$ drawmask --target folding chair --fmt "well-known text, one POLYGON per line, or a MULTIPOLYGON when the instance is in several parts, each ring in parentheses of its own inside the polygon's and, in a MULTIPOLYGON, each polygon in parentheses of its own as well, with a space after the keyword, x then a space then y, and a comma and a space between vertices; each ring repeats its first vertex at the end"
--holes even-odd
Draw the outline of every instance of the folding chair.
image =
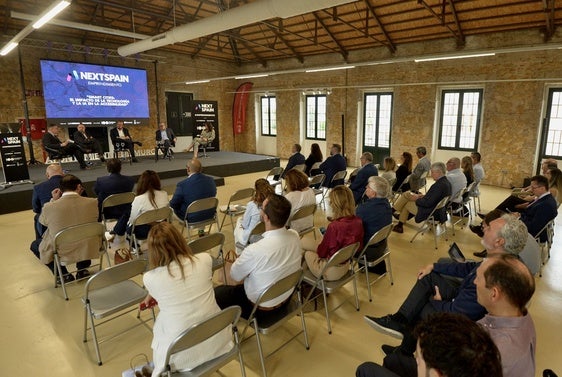
POLYGON ((117 218, 107 218, 105 215, 105 209, 122 205, 131 205, 136 195, 132 192, 126 192, 124 193, 112 194, 105 198, 102 203, 102 208, 101 212, 102 218, 102 222, 104 226, 106 231, 111 231, 108 227, 108 222, 113 221, 117 221, 117 218))
MULTIPOLYGON (((62 166, 62 164, 64 159, 69 158, 74 161, 75 157, 71 154, 67 154, 61 153, 61 151, 60 150, 44 146, 42 147, 47 155, 48 159, 44 162, 47 163, 56 163, 62 166)), ((64 169, 64 171, 70 171, 70 169, 64 169)))
POLYGON ((321 186, 325 178, 325 174, 319 174, 314 176, 309 179, 309 187, 311 187, 314 191, 315 195, 323 194, 322 186, 321 186))
POLYGON ((212 270, 214 271, 221 268, 223 269, 224 276, 227 276, 226 273, 223 251, 225 240, 224 234, 219 232, 220 233, 213 233, 193 240, 188 243, 189 248, 190 247, 194 254, 211 251, 213 249, 218 247, 218 256, 216 257, 211 254, 213 260, 212 263, 212 270))
POLYGON ((254 329, 262 370, 263 377, 267 376, 264 360, 279 350, 302 333, 304 334, 305 349, 310 348, 304 314, 300 289, 303 273, 302 269, 300 269, 272 284, 263 291, 254 305, 253 309, 247 321, 247 324, 242 334, 242 340, 246 331, 250 326, 254 329), (267 335, 275 330, 292 318, 299 315, 301 320, 302 330, 297 333, 276 349, 264 357, 260 334, 267 335), (263 316, 258 320, 256 314, 261 304, 276 298, 289 291, 292 292, 288 302, 280 312, 269 316, 263 316), (296 291, 297 297, 295 298, 295 293, 296 291))
POLYGON ((219 231, 222 230, 226 216, 230 217, 231 226, 234 230, 233 218, 244 214, 246 209, 245 205, 247 201, 253 197, 255 190, 252 188, 244 188, 233 193, 230 198, 228 204, 220 207, 220 212, 224 214, 222 221, 219 228, 219 231), (242 201, 242 200, 246 200, 243 205, 234 203, 242 201))
POLYGON ((135 233, 135 228, 142 225, 146 225, 159 222, 171 220, 172 210, 170 207, 164 207, 160 208, 147 211, 138 216, 133 222, 131 232, 129 239, 129 243, 131 251, 138 257, 140 253, 139 241, 144 241, 145 239, 139 238, 135 233))
POLYGON ((284 167, 273 167, 267 175, 265 179, 270 183, 270 185, 276 188, 276 186, 281 185, 281 177, 284 171, 284 167))
POLYGON ((323 193, 322 198, 320 203, 323 204, 324 210, 325 208, 325 198, 329 190, 334 187, 334 183, 337 181, 344 181, 347 174, 347 170, 343 170, 338 172, 332 177, 332 179, 329 184, 328 187, 322 187, 323 189, 323 193))
MULTIPOLYGON (((445 207, 450 199, 450 196, 446 196, 437 203, 437 204, 428 217, 422 223, 410 241, 411 244, 420 232, 423 234, 428 231, 435 227, 435 212, 445 207)), ((434 237, 435 249, 438 249, 437 242, 437 235, 434 229, 434 237)), ((444 223, 445 229, 446 233, 446 220, 444 223)))
POLYGON ((472 213, 476 213, 481 211, 480 198, 480 189, 479 191, 480 182, 475 182, 475 184, 471 191, 470 189, 469 192, 469 197, 471 197, 473 202, 473 206, 474 212, 472 213), (476 209, 476 200, 478 204, 478 209, 476 209))
POLYGON ((320 168, 321 162, 317 162, 313 164, 310 170, 310 175, 312 176, 316 175, 321 174, 320 168))
POLYGON ((369 247, 384 241, 390 236, 393 225, 389 224, 373 234, 368 242, 360 253, 355 259, 358 264, 357 273, 364 269, 368 293, 369 301, 372 302, 371 286, 386 275, 389 274, 391 286, 393 284, 393 278, 390 257, 390 251, 387 244, 386 248, 381 256, 376 259, 371 261, 367 260, 366 252, 369 247), (378 277, 371 283, 369 279, 369 267, 373 267, 384 261, 386 262, 386 272, 378 277))
MULTIPOLYGON (((210 197, 193 201, 187 208, 183 222, 187 231, 187 238, 189 242, 191 239, 191 229, 203 229, 203 231, 208 224, 210 229, 205 233, 209 234, 213 224, 216 224, 218 230, 219 228, 218 217, 217 215, 218 199, 214 197, 210 197), (202 220, 198 221, 189 221, 188 219, 189 215, 197 212, 210 210, 214 213, 207 219, 202 220)), ((183 233, 183 227, 182 229, 182 235, 183 233)))
MULTIPOLYGON (((135 282, 130 279, 145 272, 147 267, 147 262, 143 260, 132 260, 109 268, 98 272, 89 279, 85 286, 82 300, 85 310, 84 320, 83 343, 87 342, 88 319, 89 317, 91 331, 94 342, 98 365, 102 365, 102 362, 99 349, 99 344, 104 340, 98 341, 96 330, 96 320, 107 318, 106 320, 97 324, 97 326, 136 310, 138 311, 137 318, 140 322, 127 330, 140 325, 146 325, 146 321, 140 320, 140 312, 137 305, 144 300, 148 293, 145 289, 135 282), (134 307, 126 312, 120 313, 124 310, 134 307)), ((124 332, 112 335, 108 340, 124 332)), ((152 316, 154 321, 154 312, 152 309, 152 316)))
POLYGON ((542 267, 550 258, 550 252, 553 241, 554 233, 554 225, 555 219, 551 219, 535 236, 535 241, 539 244, 540 250, 540 259, 539 276, 542 277, 542 267))
POLYGON ((257 242, 257 240, 262 239, 261 235, 265 232, 265 225, 266 224, 261 221, 259 221, 251 231, 248 239, 248 243, 244 245, 237 241, 235 245, 237 249, 242 250, 246 247, 247 247, 248 244, 257 242))
POLYGON ((408 184, 411 176, 411 174, 404 179, 400 185, 397 190, 392 192, 392 196, 391 205, 395 204, 394 203, 397 199, 403 192, 403 189, 406 184, 408 184))
POLYGON ((452 235, 455 236, 455 225, 461 222, 461 230, 464 226, 465 219, 464 215, 467 214, 464 207, 463 195, 467 192, 467 188, 465 187, 454 194, 448 202, 447 205, 447 213, 450 217, 452 230, 452 235), (456 209, 453 208, 453 203, 457 203, 460 207, 456 209), (454 221, 455 216, 459 217, 458 221, 454 221))
POLYGON ((296 165, 290 170, 297 170, 303 172, 306 170, 306 164, 298 164, 300 165, 296 165))
POLYGON ((166 371, 160 374, 160 377, 169 377, 173 376, 184 377, 209 376, 234 359, 238 358, 240 365, 242 377, 246 376, 243 358, 240 347, 240 341, 238 333, 237 325, 242 309, 238 306, 231 306, 190 327, 182 333, 172 342, 168 348, 165 361, 166 371), (170 363, 170 359, 173 354, 189 349, 202 343, 218 333, 229 327, 231 325, 234 341, 234 345, 232 349, 226 353, 208 361, 200 365, 189 371, 172 371, 170 363))
POLYGON ((317 207, 316 204, 311 204, 297 209, 293 214, 287 221, 288 226, 291 227, 291 224, 293 221, 303 219, 312 216, 312 225, 298 231, 299 237, 303 238, 302 237, 308 233, 313 232, 314 237, 316 240, 316 235, 314 221, 314 216, 317 207))
POLYGON ((132 157, 130 151, 126 146, 126 143, 125 143, 121 141, 117 141, 113 144, 114 150, 114 158, 117 159, 124 158, 125 160, 129 160, 130 165, 132 165, 132 157))
POLYGON ((350 185, 354 180, 358 173, 360 168, 356 168, 350 173, 349 178, 346 183, 348 185, 350 185))
POLYGON ((324 302, 328 333, 332 333, 330 317, 329 313, 345 303, 344 301, 336 307, 330 310, 328 309, 327 295, 332 293, 344 286, 350 281, 353 281, 353 285, 355 300, 355 308, 359 312, 359 300, 357 292, 357 286, 355 264, 353 257, 361 243, 357 242, 342 248, 331 256, 319 277, 315 277, 310 270, 305 271, 303 281, 312 287, 304 303, 305 304, 318 297, 319 294, 314 297, 311 297, 317 287, 321 289, 324 302), (333 266, 337 266, 351 260, 349 271, 340 279, 335 281, 325 281, 324 274, 327 269, 333 266))
POLYGON ((68 249, 86 244, 93 248, 89 251, 89 258, 84 259, 100 259, 99 267, 101 271, 104 253, 107 258, 108 265, 111 264, 107 251, 107 243, 105 239, 105 229, 102 223, 92 222, 68 227, 63 229, 56 234, 54 238, 54 274, 55 288, 57 288, 60 280, 65 300, 68 300, 68 297, 62 271, 62 264, 66 264, 75 263, 79 261, 73 253, 66 252, 68 249), (97 244, 99 245, 96 249, 92 247, 97 244))
POLYGON ((469 193, 473 192, 477 184, 476 182, 472 182, 472 183, 468 185, 464 194, 463 195, 463 205, 467 205, 468 207, 468 212, 470 220, 472 220, 474 214, 476 214, 476 210, 475 205, 473 198, 469 193), (472 206, 475 208, 471 209, 471 207, 472 206))
POLYGON ((162 158, 164 159, 168 159, 170 162, 173 157, 174 151, 173 153, 172 147, 175 147, 175 143, 170 143, 168 148, 165 147, 165 141, 160 140, 156 142, 155 149, 155 161, 158 161, 159 157, 158 156, 159 151, 161 151, 163 156, 162 158))

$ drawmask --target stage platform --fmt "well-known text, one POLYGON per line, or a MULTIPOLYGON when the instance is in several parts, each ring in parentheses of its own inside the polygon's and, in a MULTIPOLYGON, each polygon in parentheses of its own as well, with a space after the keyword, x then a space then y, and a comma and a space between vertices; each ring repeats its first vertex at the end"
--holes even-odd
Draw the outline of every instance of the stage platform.
MULTIPOLYGON (((232 152, 219 152, 209 152, 207 157, 200 158, 203 166, 203 173, 212 176, 218 186, 224 185, 224 177, 269 170, 280 165, 280 158, 271 156, 232 152)), ((137 179, 144 170, 153 170, 157 171, 162 181, 162 187, 172 194, 176 184, 186 177, 186 162, 192 157, 192 153, 176 153, 171 161, 161 159, 156 162, 153 156, 138 157, 139 162, 131 165, 123 162, 122 174, 132 176, 137 179)), ((31 209, 33 184, 22 184, 8 187, 0 192, 0 214, 16 212, 31 209)), ((63 168, 70 169, 70 173, 78 176, 85 184, 88 196, 94 197, 93 186, 98 176, 106 175, 105 165, 96 160, 97 164, 90 170, 80 170, 77 163, 63 163, 63 168)), ((46 165, 29 166, 30 179, 36 184, 46 181, 45 171, 46 165)))

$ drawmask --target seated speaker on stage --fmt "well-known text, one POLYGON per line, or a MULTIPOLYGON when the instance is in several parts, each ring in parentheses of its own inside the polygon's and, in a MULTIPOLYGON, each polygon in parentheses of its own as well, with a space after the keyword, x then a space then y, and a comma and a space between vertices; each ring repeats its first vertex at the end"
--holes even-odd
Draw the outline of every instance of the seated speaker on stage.
POLYGON ((209 122, 207 122, 204 129, 201 134, 195 137, 189 147, 184 152, 189 152, 193 147, 194 154, 194 158, 198 158, 198 150, 200 145, 206 146, 212 143, 215 138, 215 131, 212 124, 209 122))
POLYGON ((133 141, 127 128, 124 128, 124 122, 120 119, 117 123, 116 127, 110 130, 110 137, 112 142, 115 148, 116 143, 124 143, 126 149, 128 149, 131 155, 132 162, 139 162, 136 158, 134 148, 134 143, 142 147, 142 143, 137 141, 133 141))
POLYGON ((172 129, 168 128, 164 122, 159 124, 159 128, 156 132, 155 138, 156 140, 155 157, 158 161, 158 151, 162 149, 165 158, 171 158, 173 154, 171 147, 175 147, 177 139, 172 129))
POLYGON ((91 136, 86 133, 86 127, 81 123, 77 126, 77 131, 73 134, 73 138, 76 145, 80 147, 83 153, 97 153, 101 162, 105 162, 105 160, 101 146, 98 140, 91 136))
POLYGON ((61 141, 58 136, 60 131, 58 124, 50 124, 48 127, 48 132, 43 135, 42 142, 44 148, 48 154, 50 159, 57 159, 71 155, 75 157, 79 163, 81 170, 87 169, 84 159, 83 151, 71 140, 61 141))

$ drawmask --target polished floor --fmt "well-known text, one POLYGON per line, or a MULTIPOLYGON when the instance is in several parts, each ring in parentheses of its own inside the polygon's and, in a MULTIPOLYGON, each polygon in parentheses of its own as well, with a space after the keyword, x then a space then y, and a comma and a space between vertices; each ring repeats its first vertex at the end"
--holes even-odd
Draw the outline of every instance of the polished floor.
MULTIPOLYGON (((53 288, 52 274, 31 253, 28 246, 33 236, 33 214, 30 210, 0 216, 0 238, 3 262, 0 266, 2 306, 0 313, 2 351, 0 355, 0 376, 120 376, 135 355, 144 353, 151 357, 150 343, 152 335, 148 329, 141 326, 101 344, 102 366, 97 366, 92 342, 82 343, 82 332, 84 315, 81 299, 84 283, 75 284, 69 289, 70 301, 64 301, 60 288, 53 288)), ((332 314, 333 334, 327 333, 324 315, 321 311, 309 313, 305 316, 311 343, 310 351, 306 351, 300 337, 290 343, 266 361, 269 376, 354 376, 356 366, 367 360, 381 362, 383 357, 380 347, 383 343, 396 344, 394 339, 377 333, 364 323, 363 315, 368 314, 377 316, 395 312, 414 282, 418 268, 446 255, 448 242, 440 239, 438 251, 434 249, 432 235, 424 235, 409 243, 414 231, 413 225, 406 225, 404 234, 392 234, 389 241, 392 252, 392 265, 395 283, 391 286, 387 277, 373 286, 373 302, 368 301, 364 275, 359 280, 360 312, 356 311, 350 301, 351 283, 343 293, 330 296, 329 305, 349 300, 332 314)), ((530 306, 537 332, 537 376, 541 376, 543 368, 551 368, 562 375, 562 361, 560 357, 560 335, 562 331, 562 255, 557 252, 561 249, 562 220, 558 220, 551 260, 544 266, 542 279, 537 277, 537 289, 530 306)), ((255 179, 266 176, 266 172, 225 178, 225 186, 217 188, 220 204, 226 204, 231 193, 237 189, 252 186, 255 179)), ((254 338, 243 343, 243 351, 248 377, 261 375, 254 338)), ((454 239, 467 255, 482 249, 476 236, 465 228, 458 231, 454 239)), ((300 328, 299 319, 293 319, 286 328, 264 338, 266 350, 275 349, 277 344, 300 328)), ((482 190, 482 209, 490 209, 509 193, 506 189, 484 186, 482 190)), ((136 321, 133 313, 105 325, 97 335, 108 336, 136 321)), ((240 376, 239 364, 232 362, 221 370, 225 376, 240 376)), ((317 226, 326 225, 326 212, 318 210, 315 218, 317 226)), ((222 229, 227 237, 227 249, 232 248, 232 231, 229 225, 222 229)))

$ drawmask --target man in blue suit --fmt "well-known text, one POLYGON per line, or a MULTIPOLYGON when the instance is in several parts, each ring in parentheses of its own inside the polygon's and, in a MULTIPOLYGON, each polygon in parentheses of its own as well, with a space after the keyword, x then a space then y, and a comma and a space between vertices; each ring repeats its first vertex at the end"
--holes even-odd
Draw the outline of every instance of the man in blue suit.
POLYGON ((46 227, 39 223, 38 219, 42 211, 42 209, 45 203, 50 202, 53 190, 60 187, 60 182, 63 176, 63 170, 60 164, 51 164, 47 166, 46 171, 47 180, 33 187, 32 204, 33 211, 35 212, 34 221, 34 226, 36 239, 40 239, 46 228, 46 227))
POLYGON ((330 151, 330 156, 320 165, 320 169, 325 175, 325 179, 322 184, 325 188, 326 187, 330 188, 344 183, 343 180, 332 183, 332 179, 335 174, 340 171, 345 170, 347 166, 345 158, 341 154, 342 147, 338 144, 333 144, 330 151))
MULTIPOLYGON (((216 196, 217 191, 214 179, 201 173, 202 167, 201 162, 195 158, 187 162, 187 170, 188 178, 178 183, 174 194, 170 202, 170 206, 178 217, 183 220, 185 217, 187 208, 193 201, 216 196)), ((188 219, 191 222, 204 220, 213 216, 214 211, 208 210, 193 213, 188 219)))
POLYGON ((358 172, 354 179, 351 183, 349 187, 352 190, 356 205, 359 204, 364 192, 367 185, 368 181, 371 176, 378 176, 378 171, 377 167, 373 165, 373 155, 369 152, 364 152, 360 158, 361 163, 361 167, 358 172))
MULTIPOLYGON (((535 237, 544 227, 546 224, 557 216, 557 204, 555 199, 549 191, 548 179, 540 174, 531 178, 531 184, 530 188, 536 199, 528 205, 526 209, 520 214, 521 220, 527 227, 530 234, 535 237)), ((547 235, 545 231, 540 237, 541 242, 547 242, 547 235)), ((514 216, 519 216, 519 213, 514 212, 514 216)))
MULTIPOLYGON (((108 196, 119 193, 132 192, 135 182, 132 177, 123 175, 121 173, 122 164, 120 159, 108 159, 106 166, 109 175, 100 177, 98 177, 94 185, 94 191, 98 198, 99 218, 101 220, 102 203, 108 196)), ((114 227, 114 232, 120 232, 116 234, 124 234, 131 209, 131 204, 112 207, 105 210, 105 216, 108 218, 114 218, 119 219, 114 227)))
POLYGON ((287 171, 291 170, 293 168, 298 165, 305 164, 305 156, 301 154, 301 145, 297 144, 294 144, 292 148, 292 154, 289 159, 286 167, 281 177, 283 178, 287 171))

